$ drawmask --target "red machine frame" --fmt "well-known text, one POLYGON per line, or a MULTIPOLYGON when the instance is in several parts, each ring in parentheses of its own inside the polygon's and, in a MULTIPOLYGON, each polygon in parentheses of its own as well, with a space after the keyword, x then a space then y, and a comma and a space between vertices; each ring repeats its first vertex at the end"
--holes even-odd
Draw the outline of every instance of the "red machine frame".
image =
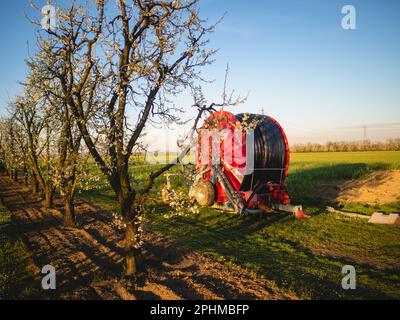
MULTIPOLYGON (((245 171, 247 163, 237 163, 235 153, 241 153, 241 157, 246 157, 246 136, 243 131, 241 136, 242 144, 236 144, 233 138, 229 144, 229 139, 216 141, 208 135, 208 129, 227 132, 228 138, 232 138, 228 134, 242 125, 232 113, 223 110, 214 113, 208 117, 200 130, 196 159, 198 164, 197 169, 199 177, 212 182, 216 190, 216 195, 215 199, 218 204, 233 202, 235 211, 250 212, 267 207, 275 210, 291 212, 295 214, 299 218, 305 217, 301 206, 294 206, 290 205, 290 198, 286 186, 284 182, 288 174, 290 158, 289 145, 285 132, 279 123, 271 117, 262 115, 271 120, 280 129, 285 144, 286 158, 286 166, 282 169, 280 183, 274 183, 266 181, 252 181, 251 191, 240 191, 241 183, 239 171, 245 171), (204 153, 201 149, 202 139, 207 139, 206 144, 208 148, 220 147, 220 158, 216 164, 210 156, 210 149, 205 152, 208 158, 204 159, 204 153), (224 159, 224 153, 227 151, 233 154, 232 160, 227 162, 220 159, 224 159), (258 184, 267 190, 267 193, 258 193, 257 188, 252 188, 258 184)), ((254 177, 254 169, 252 174, 254 177)))

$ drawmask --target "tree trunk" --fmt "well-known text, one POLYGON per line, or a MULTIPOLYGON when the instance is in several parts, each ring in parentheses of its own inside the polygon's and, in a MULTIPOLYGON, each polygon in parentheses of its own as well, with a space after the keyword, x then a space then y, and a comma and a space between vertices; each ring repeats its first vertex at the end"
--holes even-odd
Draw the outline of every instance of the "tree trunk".
POLYGON ((64 223, 66 227, 76 227, 76 219, 75 214, 74 201, 72 197, 68 195, 64 198, 65 213, 64 218, 64 223))
POLYGON ((28 186, 29 178, 28 170, 26 164, 24 166, 24 180, 25 186, 28 186))
POLYGON ((39 182, 36 177, 34 173, 33 172, 31 176, 32 178, 32 187, 33 193, 37 194, 38 192, 39 194, 39 182))
POLYGON ((120 208, 120 213, 124 220, 126 224, 125 235, 125 250, 126 254, 125 261, 125 275, 130 276, 134 275, 140 270, 140 254, 141 252, 138 245, 138 233, 137 226, 133 223, 134 215, 132 211, 132 206, 134 198, 131 194, 129 197, 130 192, 130 188, 128 175, 119 175, 120 179, 115 179, 113 185, 117 195, 120 208))
POLYGON ((127 224, 125 235, 125 243, 126 257, 125 274, 129 276, 137 274, 138 271, 140 271, 140 267, 141 253, 140 249, 138 245, 138 231, 136 225, 132 222, 127 224))
POLYGON ((13 172, 13 180, 16 182, 18 182, 18 172, 16 168, 13 172))
POLYGON ((46 208, 52 208, 53 206, 53 191, 48 188, 47 187, 44 191, 44 199, 43 204, 45 207, 46 208))

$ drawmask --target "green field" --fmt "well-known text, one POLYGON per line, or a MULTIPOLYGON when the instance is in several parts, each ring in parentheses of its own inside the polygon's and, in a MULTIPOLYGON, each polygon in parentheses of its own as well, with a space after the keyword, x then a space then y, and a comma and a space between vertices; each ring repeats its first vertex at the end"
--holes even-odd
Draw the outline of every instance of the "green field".
MULTIPOLYGON (((291 165, 287 184, 294 203, 304 204, 305 210, 312 218, 308 220, 296 220, 292 215, 280 214, 258 217, 242 217, 217 211, 209 208, 202 209, 199 215, 166 219, 162 216, 171 208, 161 203, 152 206, 153 210, 149 217, 149 228, 154 232, 160 234, 185 247, 210 254, 234 268, 238 266, 244 267, 256 277, 273 280, 277 286, 295 293, 302 298, 323 299, 378 298, 400 298, 400 227, 393 225, 373 225, 358 219, 351 219, 326 213, 326 205, 337 205, 334 201, 323 201, 312 196, 312 190, 318 182, 326 180, 355 179, 366 176, 370 171, 400 169, 400 152, 344 152, 342 153, 300 153, 291 155, 291 165), (354 265, 357 273, 357 290, 345 290, 341 289, 342 267, 347 264, 354 265)), ((104 187, 82 192, 81 196, 112 210, 118 209, 112 192, 104 183, 104 187)), ((348 204, 350 209, 368 213, 377 209, 391 212, 400 210, 399 202, 382 207, 371 208, 362 204, 348 204)), ((142 166, 131 166, 138 184, 149 168, 142 166)), ((184 185, 179 178, 175 178, 174 183, 179 189, 184 185)), ((165 182, 160 177, 156 187, 160 187, 165 182)), ((153 196, 158 196, 157 188, 153 192, 153 196)))

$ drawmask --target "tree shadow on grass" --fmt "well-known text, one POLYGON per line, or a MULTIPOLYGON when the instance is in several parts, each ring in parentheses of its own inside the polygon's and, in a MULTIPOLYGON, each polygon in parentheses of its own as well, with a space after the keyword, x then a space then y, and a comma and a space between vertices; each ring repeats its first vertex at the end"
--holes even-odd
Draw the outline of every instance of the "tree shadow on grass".
POLYGON ((386 299, 395 297, 365 284, 357 283, 357 291, 344 291, 341 287, 342 274, 340 269, 345 265, 353 265, 365 275, 379 282, 388 282, 393 273, 387 270, 376 269, 371 266, 366 266, 348 258, 328 256, 316 253, 299 242, 290 240, 284 237, 275 237, 263 239, 249 235, 256 229, 260 229, 272 223, 280 223, 280 221, 267 218, 261 223, 256 221, 252 226, 246 221, 246 226, 241 225, 211 228, 206 231, 180 237, 174 242, 192 249, 215 254, 244 267, 249 267, 260 276, 273 281, 281 288, 290 290, 301 296, 317 299, 338 298, 371 298, 386 299))
MULTIPOLYGON (((246 217, 228 215, 210 210, 198 217, 176 218, 169 222, 164 220, 156 224, 164 234, 169 235, 176 243, 189 248, 222 256, 244 267, 248 266, 260 276, 275 281, 279 287, 289 289, 301 296, 318 299, 339 298, 357 298, 392 299, 399 296, 390 287, 384 285, 391 282, 395 271, 387 269, 382 270, 346 257, 331 256, 313 251, 301 242, 291 240, 290 233, 287 228, 279 231, 279 225, 289 225, 295 221, 292 215, 282 214, 267 216, 260 218, 250 216, 246 217), (357 290, 342 290, 341 283, 343 276, 340 269, 347 264, 354 265, 367 280, 357 284, 357 290), (268 232, 269 228, 274 228, 274 234, 268 238, 268 232), (385 289, 380 290, 380 282, 385 289)), ((325 212, 325 206, 334 203, 334 198, 323 201, 314 197, 310 194, 318 181, 329 180, 351 179, 365 176, 369 171, 389 169, 389 165, 382 163, 370 164, 357 163, 353 164, 338 164, 307 169, 289 174, 288 187, 292 197, 292 203, 313 207, 313 216, 320 215, 325 212)), ((306 234, 303 242, 307 242, 306 234)))

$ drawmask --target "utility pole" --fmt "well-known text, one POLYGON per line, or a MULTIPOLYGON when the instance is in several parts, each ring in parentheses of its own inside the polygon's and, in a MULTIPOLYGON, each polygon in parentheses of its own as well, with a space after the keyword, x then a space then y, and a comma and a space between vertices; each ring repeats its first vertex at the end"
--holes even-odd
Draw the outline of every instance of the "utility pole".
POLYGON ((367 127, 365 124, 363 127, 363 144, 365 144, 367 139, 367 127))
POLYGON ((340 127, 336 129, 358 129, 356 130, 362 129, 363 131, 363 144, 365 145, 367 142, 367 129, 396 129, 400 128, 400 123, 380 123, 376 124, 372 124, 356 126, 344 127, 340 127))

